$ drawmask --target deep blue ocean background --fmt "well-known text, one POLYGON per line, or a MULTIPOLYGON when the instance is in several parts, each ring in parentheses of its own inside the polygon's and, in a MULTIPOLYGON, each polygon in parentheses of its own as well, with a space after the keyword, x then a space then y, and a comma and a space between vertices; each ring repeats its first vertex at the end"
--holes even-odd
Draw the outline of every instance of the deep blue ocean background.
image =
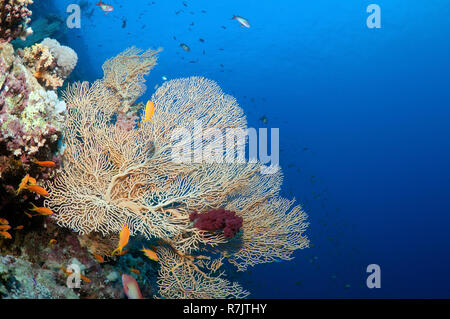
POLYGON ((373 0, 369 1, 295 0, 236 0, 218 1, 204 0, 106 1, 116 8, 106 16, 93 0, 37 0, 33 8, 35 17, 53 13, 66 20, 66 6, 75 2, 82 7, 81 29, 69 29, 64 25, 54 37, 77 51, 79 62, 72 80, 94 80, 103 76, 101 66, 105 60, 133 45, 143 49, 163 47, 158 64, 147 79, 148 90, 141 101, 148 100, 164 76, 169 79, 198 75, 217 81, 224 91, 236 97, 246 114, 250 127, 280 128, 281 164, 285 177, 282 195, 297 200, 309 214, 310 227, 307 232, 313 247, 295 253, 295 260, 256 266, 249 272, 230 275, 252 292, 252 298, 450 298, 450 292, 450 2, 446 0, 373 0), (368 29, 366 6, 376 2, 381 8, 382 29, 368 29), (381 268, 381 289, 369 289, 366 285, 366 266, 377 263, 381 268), (233 15, 243 16, 250 21, 251 29, 240 27, 233 15), (186 43, 192 49, 187 53, 179 46, 186 43))

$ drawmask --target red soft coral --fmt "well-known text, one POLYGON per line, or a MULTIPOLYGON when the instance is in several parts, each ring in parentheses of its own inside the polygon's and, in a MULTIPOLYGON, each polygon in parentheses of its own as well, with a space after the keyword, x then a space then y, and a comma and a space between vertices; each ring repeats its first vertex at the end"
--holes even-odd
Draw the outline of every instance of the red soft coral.
POLYGON ((237 216, 235 212, 226 210, 223 208, 218 208, 201 214, 194 212, 190 214, 190 220, 195 222, 194 226, 201 230, 210 231, 214 231, 223 230, 225 237, 230 238, 234 237, 237 232, 238 232, 242 226, 243 220, 241 216, 237 216))

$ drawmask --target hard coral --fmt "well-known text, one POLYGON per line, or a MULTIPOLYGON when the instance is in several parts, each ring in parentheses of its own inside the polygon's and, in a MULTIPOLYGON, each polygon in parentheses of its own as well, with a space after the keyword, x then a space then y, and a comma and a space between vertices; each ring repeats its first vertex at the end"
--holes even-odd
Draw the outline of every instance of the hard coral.
POLYGON ((33 13, 26 7, 34 2, 31 0, 0 0, 0 44, 2 43, 9 42, 17 38, 22 38, 20 39, 25 40, 26 36, 30 35, 32 32, 31 28, 27 28, 27 23, 31 22, 29 17, 33 13))
POLYGON ((56 60, 50 51, 48 47, 42 44, 36 44, 31 47, 24 50, 23 57, 25 63, 29 68, 32 72, 36 79, 38 79, 39 83, 43 85, 47 88, 55 90, 58 87, 62 87, 64 80, 56 75, 55 68, 57 64, 56 60))
POLYGON ((243 218, 239 216, 237 216, 235 212, 226 210, 222 208, 214 209, 202 214, 198 214, 198 212, 194 212, 190 214, 190 220, 195 221, 194 226, 200 230, 211 231, 223 230, 225 238, 232 238, 239 231, 242 226, 243 218))

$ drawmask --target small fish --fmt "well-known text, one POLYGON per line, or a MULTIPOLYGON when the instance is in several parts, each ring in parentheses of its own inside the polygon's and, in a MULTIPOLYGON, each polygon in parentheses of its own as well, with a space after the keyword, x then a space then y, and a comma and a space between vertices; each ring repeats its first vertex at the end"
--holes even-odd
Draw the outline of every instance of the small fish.
POLYGON ((269 123, 268 122, 268 119, 264 114, 259 120, 263 122, 265 124, 269 123))
POLYGON ((57 240, 56 239, 52 239, 49 241, 49 245, 51 245, 51 246, 57 243, 57 240))
POLYGON ((34 207, 33 208, 29 210, 36 212, 38 214, 36 215, 48 216, 53 214, 53 211, 46 207, 37 207, 32 203, 30 204, 34 207))
POLYGON ((190 50, 190 48, 187 44, 181 43, 180 46, 184 51, 189 52, 190 50))
POLYGON ((80 277, 84 282, 89 283, 92 281, 87 277, 81 274, 80 273, 80 277))
POLYGON ((73 272, 68 270, 63 266, 61 266, 60 269, 67 275, 71 275, 72 273, 73 272))
POLYGON ((1 236, 7 239, 12 239, 12 236, 6 231, 0 231, 0 236, 1 236))
POLYGON ((36 179, 34 179, 34 178, 30 176, 28 180, 28 185, 36 185, 37 183, 36 179))
POLYGON ((125 295, 130 299, 144 299, 142 295, 139 287, 137 281, 131 276, 123 273, 122 278, 122 282, 125 295))
POLYGON ((0 218, 0 224, 4 225, 8 225, 9 224, 8 220, 4 219, 5 218, 0 218))
POLYGON ((144 246, 142 250, 141 248, 142 253, 143 251, 145 255, 150 259, 156 261, 158 261, 158 257, 156 253, 152 250, 150 249, 146 249, 144 246))
POLYGON ((130 268, 130 271, 134 273, 139 275, 140 273, 140 271, 138 269, 130 268))
POLYGON ((166 76, 162 76, 162 80, 167 81, 167 77, 166 76))
POLYGON ((155 106, 153 102, 149 100, 146 105, 144 118, 143 123, 149 121, 153 123, 153 122, 151 119, 155 111, 155 106))
POLYGON ((114 9, 115 8, 111 5, 103 3, 101 2, 103 1, 99 0, 98 4, 95 5, 102 7, 101 8, 105 13, 106 14, 113 11, 114 9))
POLYGON ((243 27, 250 28, 250 24, 249 24, 248 20, 240 16, 233 15, 232 19, 234 19, 238 21, 240 23, 241 27, 243 27))
POLYGON ((35 185, 29 185, 24 188, 32 192, 33 192, 42 196, 47 196, 49 195, 47 191, 43 188, 41 186, 35 185))
POLYGON ((6 231, 12 228, 11 227, 10 225, 9 225, 0 225, 0 231, 6 231))
POLYGON ((126 254, 127 252, 128 254, 128 250, 123 250, 122 252, 118 253, 115 254, 118 256, 122 256, 126 254))
POLYGON ((21 183, 19 185, 18 189, 16 190, 16 194, 19 194, 21 190, 26 188, 29 178, 30 177, 28 173, 21 181, 21 183))
POLYGON ((129 234, 129 229, 127 225, 128 224, 124 224, 120 233, 120 237, 119 241, 118 246, 112 253, 112 255, 116 254, 118 252, 119 254, 122 253, 123 248, 128 244, 129 238, 130 232, 129 234))
POLYGON ((101 256, 97 254, 93 254, 95 259, 100 263, 103 263, 104 262, 104 258, 101 256))
POLYGON ((56 165, 55 162, 51 161, 40 161, 34 160, 33 162, 38 165, 40 166, 47 167, 54 167, 56 165))
POLYGON ((203 43, 205 42, 205 40, 201 38, 198 40, 203 43))
POLYGON ((26 212, 23 212, 30 218, 31 218, 33 217, 34 216, 26 212))
POLYGON ((122 22, 122 28, 125 28, 127 24, 127 20, 125 19, 123 19, 122 22))
POLYGON ((15 226, 14 230, 21 230, 25 227, 22 225, 20 225, 16 227, 15 226))

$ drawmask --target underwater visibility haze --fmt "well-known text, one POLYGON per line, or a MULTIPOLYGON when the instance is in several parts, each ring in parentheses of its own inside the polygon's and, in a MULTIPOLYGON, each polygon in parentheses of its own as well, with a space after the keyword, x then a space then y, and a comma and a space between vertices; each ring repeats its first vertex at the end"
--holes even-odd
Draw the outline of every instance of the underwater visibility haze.
POLYGON ((450 229, 450 78, 450 3, 444 0, 416 1, 372 1, 288 0, 274 1, 141 0, 0 0, 0 298, 106 298, 110 299, 173 298, 450 298, 450 229))

